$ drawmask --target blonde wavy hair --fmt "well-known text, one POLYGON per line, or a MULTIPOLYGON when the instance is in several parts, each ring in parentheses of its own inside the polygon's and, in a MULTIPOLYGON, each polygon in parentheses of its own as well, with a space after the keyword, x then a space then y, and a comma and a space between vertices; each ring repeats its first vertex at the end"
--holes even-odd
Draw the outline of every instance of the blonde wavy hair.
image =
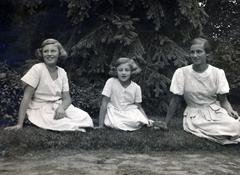
POLYGON ((122 57, 118 58, 115 62, 115 63, 110 66, 110 70, 109 74, 114 77, 117 77, 117 68, 119 65, 128 63, 130 67, 131 71, 131 76, 134 75, 136 75, 140 73, 141 72, 141 68, 138 66, 134 60, 126 57, 122 57))
POLYGON ((66 51, 58 40, 51 38, 47 39, 46 39, 42 42, 41 47, 41 48, 36 49, 35 53, 36 57, 42 60, 43 60, 43 57, 42 50, 44 46, 52 44, 56 46, 58 48, 59 52, 59 59, 63 59, 63 60, 67 58, 68 55, 66 51))

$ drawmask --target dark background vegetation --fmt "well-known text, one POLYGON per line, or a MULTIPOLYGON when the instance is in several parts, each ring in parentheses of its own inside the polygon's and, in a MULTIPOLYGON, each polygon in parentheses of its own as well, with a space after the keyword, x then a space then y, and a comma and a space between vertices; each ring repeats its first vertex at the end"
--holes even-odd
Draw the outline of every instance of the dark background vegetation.
POLYGON ((224 69, 231 87, 230 102, 238 103, 239 98, 240 74, 239 64, 240 58, 240 2, 235 0, 110 0, 4 0, 0 2, 0 90, 0 116, 1 124, 6 125, 16 121, 18 107, 23 93, 20 78, 27 69, 38 61, 34 55, 35 50, 45 38, 55 38, 61 42, 69 53, 69 59, 59 64, 67 70, 71 87, 71 94, 75 105, 89 112, 96 122, 99 106, 100 94, 105 82, 109 76, 109 66, 117 57, 124 56, 132 58, 140 65, 143 72, 133 79, 141 85, 143 93, 143 105, 148 115, 163 116, 168 105, 170 80, 175 69, 190 63, 188 52, 190 42, 194 37, 203 36, 209 39, 213 47, 213 57, 209 60, 211 64, 224 69))

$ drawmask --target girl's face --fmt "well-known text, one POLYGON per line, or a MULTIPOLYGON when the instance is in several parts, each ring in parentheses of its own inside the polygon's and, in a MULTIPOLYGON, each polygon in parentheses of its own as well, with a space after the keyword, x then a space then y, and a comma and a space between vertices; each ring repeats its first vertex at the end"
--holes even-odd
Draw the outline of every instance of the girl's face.
POLYGON ((190 49, 190 54, 193 64, 196 65, 206 64, 206 61, 207 55, 204 49, 204 44, 202 43, 198 44, 193 44, 190 49))
POLYGON ((59 50, 57 46, 53 44, 51 44, 44 46, 42 49, 42 53, 45 64, 50 65, 48 66, 55 65, 56 65, 58 60, 59 54, 59 50))
POLYGON ((130 80, 131 72, 131 68, 129 64, 127 63, 123 64, 120 64, 117 68, 117 73, 118 79, 122 82, 126 82, 130 80))

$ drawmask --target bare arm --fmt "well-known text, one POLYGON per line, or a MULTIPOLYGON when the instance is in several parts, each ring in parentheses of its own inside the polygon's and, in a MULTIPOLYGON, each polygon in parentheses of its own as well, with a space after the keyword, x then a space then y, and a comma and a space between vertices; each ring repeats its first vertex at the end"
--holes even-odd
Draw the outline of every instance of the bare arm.
POLYGON ((141 103, 134 103, 136 104, 138 108, 141 112, 146 118, 148 121, 147 127, 148 125, 148 127, 152 127, 154 122, 154 121, 149 119, 144 110, 142 107, 141 103))
POLYGON ((233 109, 227 98, 227 95, 225 94, 219 94, 218 96, 218 100, 220 101, 221 108, 222 106, 225 110, 226 108, 226 110, 230 116, 237 119, 239 116, 237 112, 233 110, 233 109))
POLYGON ((54 119, 60 119, 66 117, 65 112, 66 109, 71 105, 72 101, 70 96, 69 91, 65 91, 67 92, 62 92, 62 102, 59 106, 56 111, 56 113, 54 117, 54 119))
POLYGON ((99 116, 99 128, 100 128, 104 127, 104 123, 105 117, 107 110, 107 106, 110 100, 110 98, 106 96, 104 96, 103 95, 100 109, 99 116))
POLYGON ((171 99, 170 102, 167 113, 165 120, 165 122, 161 122, 161 121, 156 123, 155 125, 157 125, 154 127, 163 129, 165 130, 168 130, 168 126, 177 108, 181 101, 182 96, 178 95, 176 95, 174 94, 171 99))
POLYGON ((23 127, 23 123, 26 115, 26 111, 28 107, 33 95, 35 91, 35 89, 29 85, 26 85, 25 89, 24 90, 24 95, 22 100, 20 106, 18 114, 18 121, 16 125, 15 126, 4 128, 7 130, 17 130, 22 128, 23 127))
POLYGON ((141 111, 146 118, 148 118, 143 108, 142 107, 141 103, 135 103, 140 111, 141 111))
POLYGON ((172 118, 177 108, 181 101, 182 96, 178 95, 176 95, 174 94, 171 99, 170 102, 168 109, 166 118, 165 119, 166 125, 168 126, 170 122, 170 121, 172 118))

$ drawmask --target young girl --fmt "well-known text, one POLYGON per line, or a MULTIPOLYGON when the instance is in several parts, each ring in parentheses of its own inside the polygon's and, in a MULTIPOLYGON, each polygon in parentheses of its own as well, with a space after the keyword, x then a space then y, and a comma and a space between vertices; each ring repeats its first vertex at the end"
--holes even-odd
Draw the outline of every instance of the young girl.
POLYGON ((82 110, 71 105, 71 98, 69 92, 69 87, 67 75, 64 69, 57 66, 58 59, 67 58, 67 54, 62 46, 57 40, 53 39, 47 39, 42 43, 41 48, 37 49, 36 54, 39 57, 44 61, 34 65, 21 79, 25 85, 24 94, 20 107, 18 117, 18 123, 14 126, 5 128, 11 130, 17 130, 22 128, 25 116, 27 114, 29 121, 41 128, 45 129, 61 131, 69 131, 74 130, 85 131, 84 127, 93 127, 93 122, 88 113, 82 110))
POLYGON ((142 100, 141 87, 134 82, 130 80, 132 75, 140 72, 140 70, 132 59, 126 58, 119 58, 116 62, 114 69, 113 67, 113 71, 115 77, 108 79, 102 92, 103 97, 99 116, 99 126, 100 128, 104 127, 104 124, 109 127, 121 130, 127 131, 131 131, 139 129, 144 125, 149 125, 149 121, 141 105, 142 100))

